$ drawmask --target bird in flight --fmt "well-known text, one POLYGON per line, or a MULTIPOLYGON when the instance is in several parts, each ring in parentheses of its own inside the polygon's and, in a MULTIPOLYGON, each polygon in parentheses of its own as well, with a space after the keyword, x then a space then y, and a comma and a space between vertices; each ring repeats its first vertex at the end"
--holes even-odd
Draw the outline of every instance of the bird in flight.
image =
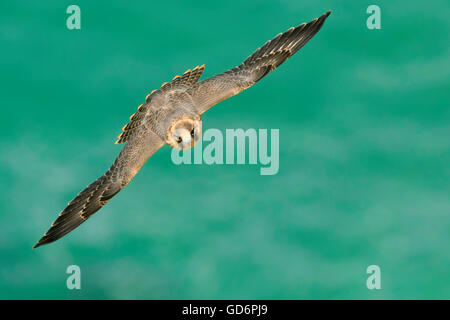
POLYGON ((307 43, 321 28, 331 11, 328 12, 310 22, 289 29, 285 32, 281 33, 258 49, 241 64, 229 70, 199 82, 198 81, 204 69, 204 65, 196 67, 192 70, 188 70, 181 76, 174 77, 171 82, 164 83, 159 90, 155 90, 146 97, 145 101, 131 117, 129 123, 122 128, 122 132, 118 137, 117 144, 125 144, 120 153, 106 173, 89 185, 75 197, 59 215, 45 234, 32 248, 36 248, 55 241, 72 231, 89 218, 130 182, 147 160, 161 147, 165 144, 175 148, 183 150, 192 147, 201 137, 202 128, 201 115, 212 106, 249 88, 279 66, 307 43))

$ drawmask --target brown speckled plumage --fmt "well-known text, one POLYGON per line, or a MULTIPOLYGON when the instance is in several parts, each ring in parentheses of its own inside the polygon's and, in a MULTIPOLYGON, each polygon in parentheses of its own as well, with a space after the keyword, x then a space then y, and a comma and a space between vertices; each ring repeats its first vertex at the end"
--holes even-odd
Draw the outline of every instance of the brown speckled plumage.
POLYGON ((130 122, 124 126, 123 131, 115 143, 125 143, 124 147, 108 171, 78 194, 59 215, 49 229, 33 248, 50 243, 64 236, 85 221, 104 205, 132 179, 152 154, 165 144, 183 149, 191 146, 201 137, 201 114, 217 103, 234 95, 250 87, 280 65, 299 50, 319 31, 330 12, 328 12, 319 18, 281 33, 258 49, 240 65, 225 72, 202 81, 197 82, 204 70, 204 65, 187 71, 181 76, 174 77, 172 81, 163 84, 159 90, 155 90, 147 96, 146 100, 130 118, 130 122))

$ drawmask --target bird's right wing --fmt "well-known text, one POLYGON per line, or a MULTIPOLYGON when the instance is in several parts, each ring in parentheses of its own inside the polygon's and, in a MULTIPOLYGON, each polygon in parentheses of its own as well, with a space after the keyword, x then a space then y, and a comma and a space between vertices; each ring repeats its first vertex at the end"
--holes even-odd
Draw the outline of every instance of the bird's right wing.
POLYGON ((72 231, 95 213, 115 195, 133 178, 150 156, 164 144, 162 140, 155 134, 150 131, 143 132, 141 131, 140 135, 135 135, 127 142, 109 170, 103 175, 88 186, 75 197, 59 215, 57 219, 53 222, 50 228, 36 244, 33 248, 55 241, 72 231))
POLYGON ((62 237, 80 225, 96 212, 116 194, 133 178, 150 156, 160 148, 165 142, 151 130, 151 126, 154 121, 153 114, 171 93, 175 91, 185 91, 198 81, 204 69, 204 65, 187 70, 182 76, 175 76, 171 82, 164 83, 159 90, 154 90, 146 97, 146 101, 138 107, 138 111, 130 117, 130 122, 122 128, 122 133, 118 136, 117 144, 125 143, 125 145, 113 164, 107 172, 88 186, 72 200, 53 223, 49 229, 33 248, 52 242, 62 237))
POLYGON ((280 65, 306 44, 320 29, 331 12, 330 11, 308 23, 304 23, 296 27, 292 27, 285 32, 281 33, 258 49, 240 65, 223 73, 197 83, 188 90, 189 93, 193 98, 199 112, 202 113, 221 101, 237 94, 251 86, 261 79, 280 65))

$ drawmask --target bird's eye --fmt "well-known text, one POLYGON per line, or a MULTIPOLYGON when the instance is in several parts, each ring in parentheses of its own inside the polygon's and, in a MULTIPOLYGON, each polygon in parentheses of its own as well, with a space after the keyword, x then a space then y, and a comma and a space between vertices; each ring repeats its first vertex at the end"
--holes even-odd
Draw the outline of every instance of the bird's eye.
POLYGON ((182 139, 180 135, 179 138, 178 136, 176 140, 178 143, 182 142, 182 139))
POLYGON ((194 133, 194 129, 192 129, 190 133, 193 138, 195 131, 194 133))

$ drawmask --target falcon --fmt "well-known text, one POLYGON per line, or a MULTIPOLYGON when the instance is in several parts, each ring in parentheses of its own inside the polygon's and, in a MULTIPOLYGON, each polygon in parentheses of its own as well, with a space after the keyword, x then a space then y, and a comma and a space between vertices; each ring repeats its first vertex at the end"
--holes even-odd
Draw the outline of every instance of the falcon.
POLYGON ((303 47, 321 28, 331 11, 328 12, 308 23, 304 23, 296 27, 292 27, 285 32, 281 33, 258 49, 241 64, 229 70, 202 81, 198 81, 204 70, 204 65, 196 67, 192 70, 188 70, 181 76, 175 76, 171 82, 164 83, 159 90, 155 90, 148 94, 144 103, 139 106, 137 112, 132 115, 128 124, 123 127, 116 144, 125 144, 120 153, 106 173, 89 185, 75 197, 59 215, 50 228, 33 247, 34 248, 56 241, 76 228, 88 219, 129 183, 148 159, 160 148, 166 144, 174 148, 184 150, 190 148, 201 138, 202 128, 201 115, 210 108, 223 100, 233 96, 250 87, 263 78, 303 47))

